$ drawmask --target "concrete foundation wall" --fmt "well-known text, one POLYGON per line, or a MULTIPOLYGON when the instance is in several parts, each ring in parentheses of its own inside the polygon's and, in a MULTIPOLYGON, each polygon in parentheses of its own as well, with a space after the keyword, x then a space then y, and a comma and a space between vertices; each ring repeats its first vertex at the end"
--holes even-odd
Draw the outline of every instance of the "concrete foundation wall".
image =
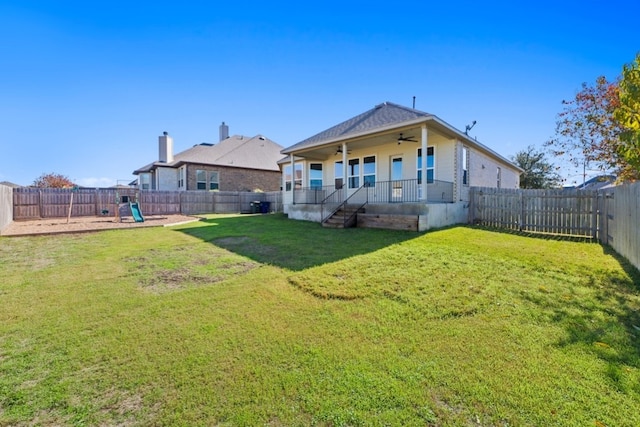
POLYGON ((285 212, 288 216, 289 219, 312 221, 313 222, 318 222, 318 223, 322 221, 321 212, 321 206, 319 205, 299 204, 301 205, 284 205, 285 212))
MULTIPOLYGON (((417 217, 418 221, 418 231, 425 231, 434 228, 438 228, 458 224, 464 224, 468 222, 469 202, 458 202, 456 203, 440 203, 428 204, 418 203, 396 204, 369 204, 364 207, 367 215, 384 217, 388 216, 390 220, 393 216, 410 216, 417 217)), ((321 222, 322 218, 321 205, 299 204, 301 205, 285 205, 284 210, 290 219, 311 221, 314 222, 321 222)), ((383 222, 379 217, 377 222, 383 222)))
POLYGON ((468 221, 469 202, 457 202, 459 203, 445 204, 431 204, 427 205, 428 210, 425 215, 420 215, 418 221, 418 231, 425 231, 434 228, 438 228, 458 224, 466 224, 468 221))
POLYGON ((10 187, 4 185, 0 185, 0 232, 13 221, 13 189, 10 187))

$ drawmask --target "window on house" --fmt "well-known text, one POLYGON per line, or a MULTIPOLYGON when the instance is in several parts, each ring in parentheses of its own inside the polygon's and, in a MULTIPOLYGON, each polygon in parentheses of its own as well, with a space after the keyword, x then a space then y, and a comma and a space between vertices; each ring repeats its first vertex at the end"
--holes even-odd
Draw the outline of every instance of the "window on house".
POLYGON ((292 169, 290 164, 284 167, 285 175, 285 187, 286 191, 291 191, 292 185, 292 178, 294 178, 294 184, 296 189, 302 189, 302 184, 303 166, 301 163, 297 163, 294 165, 295 169, 295 174, 296 175, 292 176, 292 169))
POLYGON ((352 159, 348 161, 348 182, 349 188, 359 188, 359 182, 360 168, 359 159, 352 159))
POLYGON ((178 169, 178 188, 184 188, 184 181, 185 171, 185 167, 183 166, 178 169))
POLYGON ((376 178, 376 156, 367 156, 369 157, 364 157, 363 162, 363 180, 364 186, 369 187, 375 186, 376 178))
POLYGON ((497 167, 497 188, 501 188, 501 168, 499 167, 497 167))
POLYGON ((463 173, 462 180, 462 184, 466 186, 469 186, 469 151, 468 147, 463 147, 462 150, 462 169, 463 173))
POLYGON ((335 161, 334 173, 334 177, 335 177, 334 181, 335 189, 341 189, 343 186, 344 177, 343 176, 343 162, 341 161, 337 161, 336 163, 335 161))
POLYGON ((321 189, 323 185, 323 180, 322 163, 311 163, 310 166, 309 187, 313 189, 321 189))
POLYGON ((143 190, 147 190, 151 189, 151 174, 145 173, 144 174, 140 174, 140 188, 143 190))
POLYGON ((219 190, 219 172, 215 171, 212 171, 211 173, 210 171, 209 188, 211 190, 219 190))
POLYGON ((302 188, 303 176, 303 164, 301 163, 296 163, 294 166, 294 185, 295 189, 300 189, 302 188))
POLYGON ((292 179, 292 169, 291 165, 285 165, 284 170, 285 190, 286 191, 291 191, 292 179))
MULTIPOLYGON (((434 181, 434 147, 427 147, 427 183, 433 183, 434 181)), ((418 184, 421 184, 422 180, 422 149, 420 148, 418 149, 417 164, 417 174, 418 184)))
POLYGON ((207 182, 206 181, 206 171, 202 170, 196 170, 196 189, 199 190, 206 190, 206 186, 207 182))

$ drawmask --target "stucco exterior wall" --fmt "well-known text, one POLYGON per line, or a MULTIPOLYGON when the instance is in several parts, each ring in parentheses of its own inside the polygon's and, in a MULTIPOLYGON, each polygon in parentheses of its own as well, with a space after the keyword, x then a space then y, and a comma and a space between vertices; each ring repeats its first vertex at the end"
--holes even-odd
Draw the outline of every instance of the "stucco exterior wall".
POLYGON ((158 167, 156 170, 155 178, 156 182, 154 189, 165 191, 178 191, 178 169, 174 168, 158 167))

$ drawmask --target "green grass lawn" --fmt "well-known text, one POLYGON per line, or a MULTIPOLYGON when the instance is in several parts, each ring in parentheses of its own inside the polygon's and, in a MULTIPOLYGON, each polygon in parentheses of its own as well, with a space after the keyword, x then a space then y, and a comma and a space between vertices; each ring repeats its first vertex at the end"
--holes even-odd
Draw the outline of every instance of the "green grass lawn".
POLYGON ((118 230, 89 234, 12 238, 0 238, 0 425, 133 425, 415 426, 639 426, 640 418, 640 274, 609 249, 595 244, 528 237, 471 227, 456 227, 425 233, 354 229, 336 230, 275 215, 256 216, 211 216, 202 221, 175 227, 118 230))

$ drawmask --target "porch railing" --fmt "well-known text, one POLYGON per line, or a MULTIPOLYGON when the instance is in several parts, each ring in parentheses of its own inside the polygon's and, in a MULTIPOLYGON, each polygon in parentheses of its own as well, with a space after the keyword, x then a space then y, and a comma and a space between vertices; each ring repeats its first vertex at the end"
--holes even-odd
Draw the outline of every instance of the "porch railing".
MULTIPOLYGON (((369 187, 369 203, 404 203, 421 202, 422 188, 417 179, 410 179, 408 180, 378 181, 373 185, 369 187)), ((436 180, 427 184, 427 202, 453 202, 453 183, 436 180)))
POLYGON ((307 187, 296 189, 294 196, 296 204, 319 204, 323 202, 325 198, 332 194, 336 190, 334 185, 329 186, 317 187, 307 187))
POLYGON ((358 211, 368 203, 369 192, 368 191, 369 187, 365 186, 360 187, 345 200, 344 199, 344 189, 338 189, 323 201, 322 206, 322 222, 326 221, 342 208, 342 221, 345 228, 351 225, 355 220, 358 211), (347 207, 351 207, 351 209, 347 209, 347 207))
POLYGON ((345 193, 346 189, 343 187, 336 189, 321 201, 321 217, 323 222, 328 218, 334 214, 345 201, 345 193))

